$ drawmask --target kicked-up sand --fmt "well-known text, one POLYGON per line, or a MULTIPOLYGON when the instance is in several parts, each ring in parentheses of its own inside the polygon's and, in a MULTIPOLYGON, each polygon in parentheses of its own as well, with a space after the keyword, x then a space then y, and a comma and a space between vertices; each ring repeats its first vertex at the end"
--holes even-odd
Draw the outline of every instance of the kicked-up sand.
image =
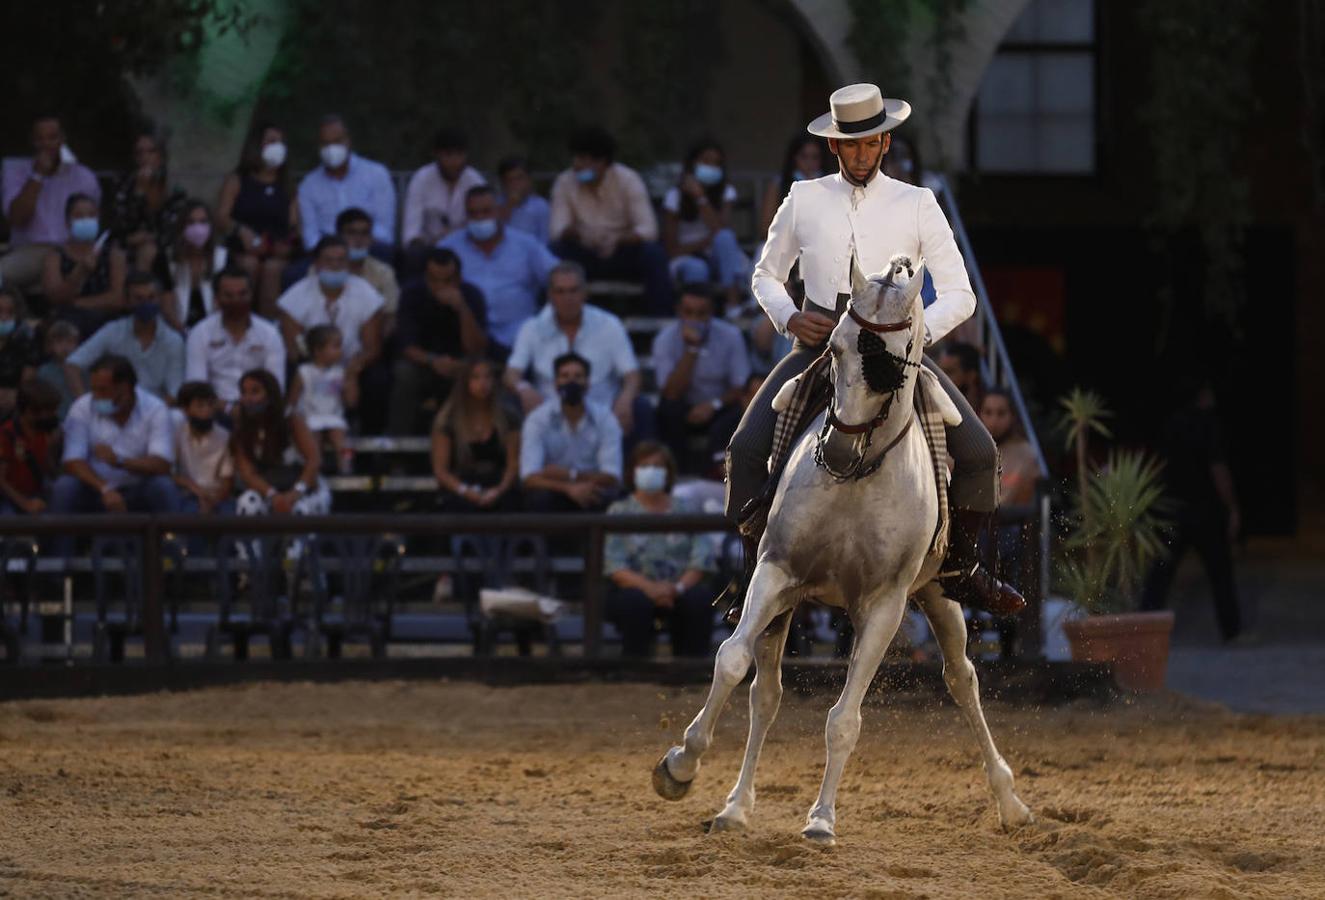
POLYGON ((737 689, 695 787, 680 803, 661 801, 650 788, 650 769, 702 704, 703 690, 632 684, 590 684, 495 688, 475 684, 389 681, 332 684, 270 683, 147 696, 0 703, 0 896, 26 897, 766 897, 1325 897, 1325 719, 1237 715, 1171 697, 1029 710, 987 703, 989 723, 1038 822, 1006 835, 999 830, 973 741, 953 704, 870 696, 859 746, 847 769, 838 805, 838 846, 828 851, 807 845, 797 835, 822 775, 824 718, 831 696, 787 694, 765 750, 752 829, 743 834, 706 835, 702 823, 718 811, 738 769, 746 732, 745 688, 737 689))

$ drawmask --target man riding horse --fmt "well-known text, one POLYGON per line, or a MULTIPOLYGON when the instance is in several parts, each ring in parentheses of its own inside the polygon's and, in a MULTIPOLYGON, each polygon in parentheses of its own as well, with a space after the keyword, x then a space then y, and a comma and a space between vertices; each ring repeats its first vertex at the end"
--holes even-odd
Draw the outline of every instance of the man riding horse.
MULTIPOLYGON (((775 367, 746 411, 728 447, 726 514, 735 521, 758 521, 760 504, 770 498, 768 462, 778 415, 772 404, 779 390, 823 353, 826 342, 850 298, 853 255, 864 273, 883 271, 894 253, 925 262, 938 298, 924 312, 925 347, 945 336, 975 311, 975 297, 951 230, 931 190, 884 176, 879 167, 890 146, 890 131, 910 117, 908 102, 884 97, 874 84, 854 84, 839 89, 830 96, 830 111, 809 123, 808 132, 825 138, 839 163, 839 173, 793 184, 774 217, 753 277, 753 293, 777 329, 794 338, 793 350, 775 367), (785 286, 797 261, 806 291, 799 309, 785 286)), ((1016 589, 1000 581, 982 558, 978 542, 997 509, 999 484, 997 447, 962 393, 927 355, 923 360, 962 415, 961 425, 947 429, 947 448, 956 462, 951 484, 952 525, 941 584, 947 598, 998 615, 1011 615, 1025 605, 1016 589)), ((758 546, 758 536, 746 528, 747 551, 758 546)))

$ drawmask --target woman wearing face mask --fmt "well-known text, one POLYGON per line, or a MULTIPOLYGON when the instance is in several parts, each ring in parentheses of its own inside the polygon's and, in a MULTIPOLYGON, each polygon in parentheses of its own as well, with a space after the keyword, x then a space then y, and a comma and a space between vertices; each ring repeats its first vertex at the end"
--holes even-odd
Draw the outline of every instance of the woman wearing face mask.
POLYGON ((502 405, 497 389, 499 382, 493 361, 478 359, 463 364, 449 398, 434 420, 432 432, 432 468, 442 490, 439 505, 447 512, 505 511, 519 508, 516 487, 519 470, 520 433, 518 425, 502 405))
POLYGON ((163 297, 161 314, 176 331, 185 332, 214 311, 212 281, 215 273, 225 268, 229 252, 218 240, 209 209, 201 200, 189 200, 180 216, 173 256, 160 258, 155 275, 160 282, 172 287, 163 297))
POLYGON ((235 414, 231 449, 240 484, 245 490, 238 499, 237 512, 246 515, 286 514, 290 513, 312 515, 329 513, 331 504, 330 492, 319 475, 321 460, 316 440, 299 413, 286 414, 284 398, 274 375, 261 369, 247 371, 240 379, 240 402, 235 414))
POLYGON ((124 285, 127 269, 125 255, 102 230, 97 203, 87 194, 75 193, 68 198, 65 209, 69 235, 65 243, 52 250, 45 258, 42 283, 45 295, 53 307, 53 318, 66 320, 77 326, 82 334, 90 334, 125 310, 124 285))
POLYGON ((695 144, 687 153, 680 185, 669 190, 663 200, 663 241, 671 260, 670 269, 674 279, 683 284, 715 280, 727 291, 729 304, 739 304, 749 289, 752 265, 730 227, 730 210, 738 195, 727 179, 724 151, 716 141, 706 139, 695 144))
POLYGON ((217 228, 225 235, 236 262, 248 271, 256 286, 256 309, 262 315, 273 318, 275 302, 280 293, 281 275, 292 254, 293 238, 298 232, 299 216, 297 200, 289 189, 286 147, 283 130, 266 122, 253 130, 246 141, 239 165, 224 181, 217 204, 217 228))
MULTIPOLYGON (((622 656, 639 657, 651 656, 655 645, 656 623, 661 620, 669 629, 674 656, 701 657, 709 654, 714 617, 709 577, 716 569, 711 541, 703 534, 611 534, 605 544, 604 571, 610 582, 605 603, 604 616, 622 635, 622 656)), ((625 476, 630 495, 610 506, 610 514, 694 514, 702 511, 698 505, 670 496, 676 472, 676 463, 665 445, 645 440, 631 454, 625 476)))
POLYGON ((133 166, 121 179, 114 195, 111 236, 125 247, 130 266, 136 271, 151 271, 158 253, 168 254, 177 231, 177 221, 187 199, 185 192, 178 188, 170 190, 167 179, 165 149, 161 139, 150 133, 143 133, 136 138, 133 148, 133 166))
POLYGON ((24 321, 24 311, 16 294, 0 285, 0 417, 13 412, 19 386, 35 376, 39 356, 38 343, 31 329, 24 321))

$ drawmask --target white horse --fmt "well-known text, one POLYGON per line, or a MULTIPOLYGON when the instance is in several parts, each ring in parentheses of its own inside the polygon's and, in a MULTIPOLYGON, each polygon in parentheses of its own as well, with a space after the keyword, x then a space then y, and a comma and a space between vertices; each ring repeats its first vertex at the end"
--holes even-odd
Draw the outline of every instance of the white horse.
MULTIPOLYGON (((835 799, 842 772, 860 734, 862 700, 900 623, 909 596, 914 596, 930 623, 944 656, 944 679, 980 744, 988 781, 1004 829, 1030 822, 1033 816, 1014 792, 1012 772, 995 747, 979 702, 976 672, 966 655, 966 628, 960 605, 942 596, 937 580, 943 548, 929 552, 938 517, 933 462, 921 428, 912 426, 924 332, 920 290, 925 269, 912 272, 909 259, 897 256, 886 272, 864 279, 852 261, 852 300, 830 337, 833 398, 829 408, 800 439, 789 460, 773 502, 738 626, 717 652, 712 685, 704 707, 685 731, 683 745, 671 747, 655 768, 652 783, 662 797, 677 801, 689 791, 712 740, 716 721, 729 696, 755 661, 757 674, 750 688, 750 727, 742 768, 724 808, 712 822, 712 830, 742 829, 747 826, 755 801, 754 774, 764 740, 778 709, 782 693, 780 663, 794 607, 808 597, 845 609, 857 633, 844 689, 826 718, 827 761, 819 793, 801 835, 827 847, 835 843, 835 799)), ((944 396, 949 416, 958 414, 944 396)), ((791 388, 777 398, 784 406, 791 388)))

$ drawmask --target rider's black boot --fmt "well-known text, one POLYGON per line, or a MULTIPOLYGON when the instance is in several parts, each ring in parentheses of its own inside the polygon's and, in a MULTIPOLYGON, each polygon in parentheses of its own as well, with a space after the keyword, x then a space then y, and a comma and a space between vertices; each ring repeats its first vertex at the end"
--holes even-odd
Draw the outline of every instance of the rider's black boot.
POLYGON ((940 571, 955 573, 941 579, 944 595, 965 606, 985 611, 995 616, 1011 616, 1021 611, 1026 605, 1023 597, 1015 588, 999 580, 993 573, 993 564, 982 558, 978 543, 993 517, 992 513, 963 509, 953 509, 948 554, 940 571))
POLYGON ((741 572, 733 578, 726 588, 714 601, 714 606, 721 608, 725 606, 723 620, 734 627, 739 621, 745 598, 753 572, 759 544, 759 537, 741 534, 744 556, 741 572))

